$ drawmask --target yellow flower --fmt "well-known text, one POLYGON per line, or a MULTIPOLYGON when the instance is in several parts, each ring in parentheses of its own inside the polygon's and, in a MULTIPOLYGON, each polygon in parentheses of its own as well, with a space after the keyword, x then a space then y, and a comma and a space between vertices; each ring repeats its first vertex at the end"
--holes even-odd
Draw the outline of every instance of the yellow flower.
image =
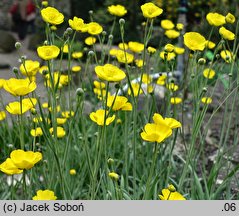
POLYGON ((118 174, 114 172, 110 172, 109 174, 108 172, 108 176, 113 180, 118 181, 119 179, 119 175, 118 174))
MULTIPOLYGON (((56 135, 59 139, 60 138, 64 137, 66 133, 64 129, 65 128, 59 127, 57 127, 56 130, 56 135)), ((54 135, 54 128, 53 127, 49 129, 49 130, 53 137, 54 135)))
POLYGON ((163 75, 165 74, 162 75, 158 77, 160 78, 158 78, 156 83, 159 85, 165 85, 165 81, 167 77, 167 75, 163 75))
POLYGON ((153 47, 149 46, 147 49, 149 53, 155 53, 157 50, 153 47))
POLYGON ((117 55, 118 49, 112 48, 111 50, 110 48, 109 54, 112 56, 116 57, 117 55))
POLYGON ((149 74, 145 74, 145 72, 142 77, 142 82, 146 84, 148 84, 152 82, 152 78, 149 74))
POLYGON ((96 39, 95 37, 87 37, 85 40, 85 44, 87 44, 89 46, 93 45, 94 43, 95 45, 96 39))
POLYGON ((152 123, 145 124, 144 131, 140 133, 142 139, 146 141, 152 142, 156 142, 160 143, 172 134, 172 129, 168 126, 166 124, 162 125, 160 125, 152 123))
POLYGON ((175 26, 171 20, 165 19, 166 20, 162 20, 161 23, 161 27, 166 30, 169 30, 174 28, 175 26))
POLYGON ((64 15, 61 13, 55 8, 51 7, 48 7, 41 10, 41 15, 44 21, 49 23, 53 25, 57 25, 61 24, 64 20, 64 15))
MULTIPOLYGON (((59 89, 68 84, 69 80, 69 79, 68 75, 61 74, 58 72, 54 72, 53 75, 54 86, 56 86, 58 83, 58 87, 59 89)), ((50 75, 48 73, 46 76, 47 81, 46 79, 45 85, 49 86, 47 87, 52 87, 52 83, 50 79, 50 75)))
POLYGON ((63 125, 65 122, 66 124, 67 118, 57 118, 56 120, 58 125, 63 125))
POLYGON ((26 79, 22 79, 10 78, 9 80, 5 80, 5 82, 3 86, 4 89, 8 92, 14 96, 23 96, 28 94, 32 92, 36 89, 37 86, 35 82, 34 81, 30 82, 28 78, 26 79))
POLYGON ((6 107, 6 109, 10 114, 19 115, 20 115, 26 112, 35 106, 35 105, 37 101, 35 98, 27 99, 29 98, 22 100, 22 104, 19 102, 13 102, 9 103, 6 107))
POLYGON ((112 6, 108 6, 108 12, 112 15, 121 17, 124 16, 127 12, 127 11, 124 6, 120 5, 110 5, 112 6))
POLYGON ((206 68, 203 72, 203 76, 206 78, 211 79, 215 76, 215 71, 209 68, 206 68))
POLYGON ((162 190, 162 195, 159 195, 159 198, 162 200, 186 200, 180 193, 176 191, 177 190, 173 187, 175 190, 174 192, 174 190, 172 191, 170 187, 172 187, 172 186, 173 185, 169 185, 169 187, 162 190))
POLYGON ((67 118, 73 117, 75 113, 73 112, 75 111, 65 111, 61 113, 63 117, 69 119, 67 118))
POLYGON ((209 104, 212 103, 212 98, 208 97, 203 97, 202 99, 201 97, 201 102, 205 104, 209 104))
POLYGON ((177 55, 173 52, 170 53, 163 51, 161 52, 160 53, 160 58, 162 58, 164 60, 171 61, 169 60, 174 60, 176 56, 177 55))
POLYGON ((181 127, 181 123, 173 118, 163 118, 160 114, 156 113, 153 116, 153 120, 155 124, 160 125, 164 125, 164 124, 171 128, 172 129, 178 128, 181 127))
POLYGON ((76 59, 80 58, 84 55, 83 54, 82 52, 73 52, 72 55, 73 58, 76 59))
POLYGON ((100 109, 95 112, 90 113, 90 119, 96 123, 100 126, 103 126, 104 125, 104 121, 105 121, 105 125, 108 125, 114 121, 115 117, 115 115, 111 116, 112 117, 107 117, 108 113, 109 112, 102 109, 100 109), (107 118, 105 120, 105 114, 107 118))
POLYGON ((118 110, 131 111, 132 109, 132 105, 128 100, 126 97, 122 96, 118 96, 112 95, 113 96, 109 96, 107 101, 107 105, 108 107, 112 107, 112 110, 116 111, 118 110), (112 106, 113 104, 113 108, 112 106))
POLYGON ((23 172, 23 170, 18 168, 13 162, 10 158, 7 158, 4 162, 0 164, 0 170, 6 174, 9 175, 19 174, 23 172))
POLYGON ((145 62, 141 59, 135 59, 135 62, 136 66, 140 68, 144 65, 145 65, 145 62))
POLYGON ((125 52, 122 50, 118 50, 117 55, 116 53, 116 57, 118 61, 118 62, 122 63, 126 63, 129 64, 133 62, 134 58, 135 57, 131 54, 127 52, 125 52))
POLYGON ((41 2, 42 6, 47 7, 48 5, 48 1, 43 1, 41 2))
POLYGON ((93 83, 95 87, 95 88, 100 89, 104 89, 106 86, 104 82, 100 82, 95 80, 93 83))
POLYGON ((110 64, 106 64, 103 66, 97 66, 95 67, 95 71, 97 75, 100 79, 105 80, 111 82, 118 82, 124 79, 126 76, 125 72, 117 67, 117 66, 110 64))
POLYGON ((184 34, 184 43, 189 49, 194 51, 198 50, 203 51, 205 47, 206 43, 206 39, 200 34, 196 32, 189 32, 184 34))
POLYGON ((69 175, 76 175, 76 170, 74 169, 70 169, 69 173, 71 174, 69 175))
POLYGON ((91 23, 87 24, 87 29, 88 33, 92 35, 96 35, 100 34, 103 30, 102 26, 96 22, 89 22, 91 23))
POLYGON ((38 194, 31 199, 36 200, 56 200, 57 198, 54 193, 53 191, 49 190, 38 190, 37 193, 38 194))
POLYGON ((2 88, 5 82, 5 79, 0 79, 0 90, 2 88))
POLYGON ((45 72, 49 72, 48 66, 44 65, 39 68, 39 73, 42 74, 43 74, 44 70, 45 72))
POLYGON ((20 65, 20 70, 22 74, 29 77, 34 76, 35 76, 38 71, 40 67, 40 63, 38 61, 26 60, 25 62, 20 65))
POLYGON ((29 169, 31 168, 37 163, 41 160, 42 160, 42 154, 40 152, 26 151, 25 151, 18 149, 19 150, 14 150, 10 153, 10 157, 13 162, 16 166, 17 168, 22 169, 29 169))
POLYGON ((206 18, 209 24, 215 26, 220 26, 225 24, 226 23, 225 16, 222 15, 218 13, 208 13, 206 16, 206 18))
POLYGON ((128 48, 128 44, 126 43, 119 43, 118 46, 121 50, 127 50, 128 48))
MULTIPOLYGON (((140 87, 139 83, 131 83, 132 88, 133 92, 133 95, 136 96, 138 95, 138 91, 140 96, 141 93, 142 95, 143 91, 141 87, 140 87)), ((132 93, 130 88, 128 88, 128 94, 131 95, 132 93)))
POLYGON ((50 26, 50 28, 52 31, 56 31, 57 29, 58 28, 54 25, 50 26))
POLYGON ((85 24, 83 19, 79 18, 74 16, 73 20, 71 19, 68 20, 69 26, 74 30, 78 31, 85 32, 85 28, 86 30, 85 25, 87 24, 85 24))
POLYGON ((220 56, 228 63, 230 63, 231 62, 233 57, 233 53, 228 50, 223 50, 220 52, 220 56))
POLYGON ((235 38, 235 34, 232 32, 228 30, 224 27, 220 27, 219 32, 219 33, 224 39, 229 40, 234 40, 235 38))
POLYGON ((41 128, 39 127, 35 128, 37 129, 32 129, 30 132, 31 136, 35 137, 40 136, 44 135, 43 134, 43 132, 41 128))
POLYGON ((225 18, 225 19, 227 23, 231 23, 231 24, 235 22, 235 16, 233 14, 229 13, 228 13, 225 18))
POLYGON ((206 47, 210 49, 212 49, 217 45, 211 41, 207 40, 206 43, 206 47))
POLYGON ((74 66, 71 68, 72 72, 76 72, 74 73, 79 72, 81 71, 81 66, 77 65, 78 66, 74 66))
POLYGON ((174 48, 174 52, 178 55, 183 54, 185 51, 185 49, 180 47, 175 46, 174 48))
POLYGON ((4 120, 6 118, 6 114, 5 111, 0 111, 0 121, 4 120))
POLYGON ((60 50, 57 46, 53 45, 48 45, 46 46, 41 46, 37 48, 37 52, 39 57, 45 60, 50 60, 52 59, 57 58, 58 54, 59 56, 60 50))
POLYGON ((170 30, 166 30, 164 34, 170 39, 174 39, 179 37, 180 33, 177 31, 172 29, 170 30))
POLYGON ((133 52, 138 53, 142 52, 144 49, 144 44, 137 42, 130 41, 128 44, 128 48, 133 52))
POLYGON ((179 86, 173 83, 170 83, 166 85, 167 88, 172 91, 177 91, 179 87, 177 87, 179 86))
POLYGON ((185 25, 181 23, 177 23, 176 25, 176 29, 180 31, 183 30, 184 26, 185 25))
POLYGON ((164 47, 164 50, 167 52, 173 52, 174 50, 174 45, 170 44, 166 44, 164 47))
POLYGON ((162 9, 158 7, 154 4, 151 2, 147 3, 146 3, 142 5, 141 6, 141 10, 143 14, 144 17, 147 18, 154 18, 162 14, 163 13, 163 9, 162 9))
POLYGON ((173 104, 178 104, 182 102, 182 99, 178 97, 171 97, 170 99, 170 103, 173 104))
POLYGON ((69 48, 68 44, 65 44, 63 47, 62 52, 65 53, 69 53, 69 48))

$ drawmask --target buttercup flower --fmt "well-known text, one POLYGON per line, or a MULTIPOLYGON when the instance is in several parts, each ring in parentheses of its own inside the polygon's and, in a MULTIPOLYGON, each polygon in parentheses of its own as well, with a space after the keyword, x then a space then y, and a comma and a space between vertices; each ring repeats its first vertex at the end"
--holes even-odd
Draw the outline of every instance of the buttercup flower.
POLYGON ((66 124, 67 118, 57 118, 56 121, 57 121, 57 125, 63 125, 65 122, 66 124))
POLYGON ((41 10, 41 15, 44 21, 49 23, 53 25, 59 25, 59 24, 63 23, 64 19, 64 15, 61 13, 55 8, 52 7, 48 7, 41 10))
POLYGON ((203 71, 203 75, 205 78, 212 79, 215 75, 215 71, 213 69, 207 68, 203 71))
POLYGON ((162 191, 162 195, 159 195, 159 198, 162 200, 187 200, 178 192, 177 192, 175 188, 171 185, 169 185, 168 188, 163 189, 162 191), (173 187, 173 191, 172 189, 173 187))
POLYGON ((87 24, 87 29, 88 33, 92 35, 96 35, 100 34, 103 30, 102 26, 96 22, 89 22, 91 23, 87 24))
POLYGON ((23 172, 23 170, 18 168, 13 162, 10 158, 7 158, 4 162, 0 164, 0 170, 6 174, 9 175, 19 174, 23 172))
POLYGON ((166 30, 164 34, 170 39, 174 39, 179 37, 180 33, 177 31, 172 29, 170 30, 166 30))
POLYGON ((233 57, 233 53, 228 50, 223 50, 220 52, 220 56, 228 63, 230 63, 233 57))
POLYGON ((164 50, 167 52, 173 52, 174 50, 174 45, 170 44, 166 44, 164 47, 164 50))
POLYGON ((64 118, 68 118, 73 117, 75 113, 73 112, 75 111, 65 111, 61 113, 64 118))
POLYGON ((141 132, 141 138, 146 141, 153 142, 157 142, 159 143, 163 141, 172 134, 172 129, 168 126, 166 124, 162 125, 160 125, 152 123, 149 123, 145 125, 143 132, 141 132))
POLYGON ((16 115, 20 115, 26 112, 31 109, 36 105, 37 101, 35 98, 25 98, 27 99, 23 99, 21 103, 17 101, 18 102, 13 102, 9 103, 6 107, 6 110, 10 113, 16 115))
POLYGON ((93 45, 94 43, 95 45, 96 39, 95 37, 87 37, 85 40, 85 44, 87 44, 89 46, 93 45))
POLYGON ((173 104, 178 104, 182 102, 182 98, 176 97, 171 97, 170 99, 170 103, 173 104))
POLYGON ((36 89, 37 86, 35 82, 33 80, 32 82, 27 79, 22 79, 10 78, 9 80, 5 80, 5 82, 3 86, 4 89, 8 92, 14 96, 23 96, 28 94, 32 92, 36 89))
POLYGON ((167 75, 163 75, 165 74, 162 75, 158 77, 160 78, 158 78, 156 83, 159 85, 165 85, 165 80, 166 82, 167 75))
POLYGON ((235 34, 232 32, 228 30, 224 27, 220 27, 219 32, 222 37, 227 40, 234 40, 235 38, 235 34))
POLYGON ((225 19, 227 23, 231 23, 231 24, 235 22, 235 16, 233 14, 229 13, 228 13, 225 18, 225 19))
POLYGON ((159 53, 161 54, 159 55, 161 59, 162 58, 164 60, 171 61, 169 60, 174 60, 176 56, 177 55, 173 52, 170 53, 168 52, 163 51, 159 53))
POLYGON ((212 98, 208 97, 203 97, 202 99, 201 97, 201 102, 205 104, 209 104, 212 103, 212 98))
POLYGON ((167 88, 172 91, 177 91, 179 87, 179 86, 173 83, 170 83, 166 85, 167 88))
POLYGON ((116 16, 120 17, 124 16, 127 12, 127 11, 124 6, 120 5, 112 5, 108 7, 108 12, 113 15, 116 16))
POLYGON ((115 115, 111 116, 112 117, 107 117, 108 114, 108 111, 102 110, 104 109, 100 109, 95 112, 90 113, 90 119, 96 123, 100 126, 103 126, 104 124, 104 120, 105 122, 105 125, 108 125, 114 121, 115 117, 115 115), (107 116, 106 121, 105 118, 105 111, 106 113, 106 118, 107 116))
POLYGON ((85 32, 86 28, 85 27, 86 24, 85 24, 83 19, 76 17, 74 17, 73 20, 71 19, 70 18, 68 22, 70 27, 74 30, 82 32, 85 32))
POLYGON ((57 198, 54 193, 53 191, 49 190, 38 190, 37 193, 38 194, 31 199, 36 200, 56 200, 57 198))
POLYGON ((181 123, 173 118, 163 118, 160 114, 156 113, 153 116, 153 120, 155 124, 159 125, 163 125, 164 124, 171 128, 172 129, 178 128, 181 127, 181 123))
POLYGON ((144 44, 137 42, 130 41, 128 44, 128 48, 133 52, 138 53, 142 52, 144 49, 144 44))
POLYGON ((206 47, 210 49, 212 49, 217 45, 213 42, 208 40, 206 42, 206 47))
POLYGON ((40 136, 44 135, 43 134, 43 132, 41 128, 39 127, 35 128, 37 129, 32 129, 30 132, 31 136, 35 137, 40 136))
POLYGON ((118 46, 121 50, 127 50, 128 48, 128 44, 126 43, 119 43, 118 46))
POLYGON ((198 50, 203 51, 205 47, 206 43, 206 39, 200 34, 196 32, 189 32, 184 34, 184 44, 191 50, 196 51, 198 50))
POLYGON ((100 82, 95 80, 93 83, 95 87, 95 88, 100 89, 104 89, 106 86, 104 82, 100 82))
MULTIPOLYGON (((139 83, 131 83, 132 88, 133 92, 133 95, 136 96, 138 95, 138 91, 140 96, 141 93, 142 95, 143 91, 141 87, 140 87, 139 83)), ((130 87, 128 89, 128 94, 131 95, 132 93, 130 87)))
POLYGON ((152 82, 152 78, 149 74, 145 74, 145 72, 142 76, 142 81, 144 84, 148 84, 152 82))
POLYGON ((74 71, 76 73, 81 71, 81 66, 77 65, 75 67, 74 65, 71 69, 73 73, 74 71))
POLYGON ((60 50, 57 46, 53 45, 48 45, 46 46, 41 46, 37 48, 37 52, 39 57, 45 60, 50 60, 52 59, 57 58, 58 54, 59 56, 60 50))
POLYGON ((132 105, 128 100, 126 97, 122 96, 118 96, 112 95, 113 96, 109 96, 107 100, 107 105, 108 107, 112 107, 112 110, 117 111, 117 110, 130 111, 132 110, 132 105))
POLYGON ((122 50, 118 50, 117 55, 116 53, 116 57, 118 61, 118 62, 122 63, 126 63, 129 64, 133 62, 134 58, 135 57, 131 54, 127 52, 125 52, 122 50))
POLYGON ((176 29, 180 31, 183 30, 184 26, 185 25, 181 23, 177 23, 176 25, 176 29))
POLYGON ((74 59, 78 59, 82 57, 83 55, 83 53, 81 52, 74 52, 73 51, 72 56, 74 59))
POLYGON ((169 30, 174 28, 175 26, 171 20, 165 19, 167 20, 162 20, 161 23, 161 27, 166 30, 169 30))
POLYGON ((97 75, 100 79, 105 80, 111 82, 118 82, 124 79, 126 76, 125 72, 118 68, 118 67, 111 64, 106 64, 103 66, 97 66, 95 67, 95 71, 97 75))
POLYGON ((110 172, 109 174, 108 172, 108 176, 113 180, 118 181, 119 179, 119 175, 118 174, 114 172, 110 172))
POLYGON ((34 76, 35 76, 38 71, 40 67, 40 63, 38 61, 26 60, 25 62, 20 65, 20 70, 22 74, 29 77, 34 76))
POLYGON ((4 120, 6 118, 6 114, 5 111, 0 111, 0 121, 4 120))
POLYGON ((135 59, 135 62, 136 66, 140 68, 144 65, 145 65, 145 62, 141 59, 135 59))
POLYGON ((156 48, 149 46, 147 49, 149 53, 155 53, 157 51, 156 48))
POLYGON ((41 160, 42 160, 42 154, 40 152, 26 151, 25 151, 18 149, 19 150, 14 150, 10 153, 10 157, 14 164, 20 169, 29 169, 31 168, 37 163, 41 160))
POLYGON ((185 52, 185 49, 180 47, 174 46, 174 51, 177 55, 181 55, 182 54, 185 52))
POLYGON ((74 169, 70 169, 69 173, 71 174, 69 175, 76 175, 76 170, 74 169))
MULTIPOLYGON (((58 138, 60 138, 64 137, 66 133, 64 129, 64 128, 58 126, 56 129, 56 134, 58 138)), ((53 137, 54 135, 54 128, 53 127, 49 129, 49 130, 53 137)))
POLYGON ((225 24, 226 23, 225 16, 222 15, 218 13, 208 13, 206 16, 206 18, 209 24, 215 26, 220 26, 225 24))
POLYGON ((151 2, 147 3, 146 3, 142 5, 141 6, 141 10, 143 14, 144 17, 147 18, 154 18, 162 14, 163 13, 163 9, 162 9, 158 7, 154 4, 151 2))

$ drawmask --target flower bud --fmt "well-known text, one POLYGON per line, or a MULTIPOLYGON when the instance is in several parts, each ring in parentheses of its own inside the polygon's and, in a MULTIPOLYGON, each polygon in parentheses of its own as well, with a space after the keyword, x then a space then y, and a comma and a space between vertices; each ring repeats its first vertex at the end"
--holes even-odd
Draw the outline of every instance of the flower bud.
POLYGON ((107 162, 110 166, 111 165, 114 163, 114 159, 110 158, 107 160, 107 162))
POLYGON ((95 52, 91 50, 88 52, 89 57, 90 55, 92 58, 95 54, 95 52))
POLYGON ((119 89, 120 88, 120 84, 118 83, 116 83, 115 86, 116 89, 119 89))
POLYGON ((93 14, 93 10, 89 10, 91 11, 87 12, 91 15, 93 14))
POLYGON ((107 32, 106 31, 102 31, 102 35, 105 36, 107 35, 107 32))
POLYGON ((69 27, 66 29, 66 33, 69 35, 71 35, 73 32, 72 28, 69 27))
POLYGON ((207 62, 206 61, 204 58, 200 58, 198 61, 198 64, 203 65, 207 62))
POLYGON ((69 173, 71 174, 69 175, 76 175, 76 170, 74 169, 70 169, 69 173))
POLYGON ((113 39, 113 35, 111 33, 108 38, 110 39, 108 40, 112 40, 113 39))
POLYGON ((77 96, 81 97, 84 93, 84 90, 82 88, 78 88, 76 91, 77 96))
POLYGON ((18 49, 20 49, 22 45, 20 42, 16 42, 15 44, 15 48, 18 49))
POLYGON ((37 113, 36 109, 35 108, 31 108, 31 110, 30 110, 32 115, 36 115, 37 113))
POLYGON ((119 20, 119 24, 122 25, 126 24, 125 23, 125 19, 121 18, 119 20))
POLYGON ((176 188, 171 184, 168 186, 168 190, 171 192, 176 192, 176 188))
POLYGON ((118 174, 114 172, 111 172, 108 174, 111 179, 115 181, 118 181, 119 179, 119 175, 118 174))
POLYGON ((19 71, 17 67, 13 67, 12 71, 14 72, 12 73, 18 74, 19 71))
POLYGON ((205 86, 202 90, 203 92, 207 92, 207 88, 205 86))

